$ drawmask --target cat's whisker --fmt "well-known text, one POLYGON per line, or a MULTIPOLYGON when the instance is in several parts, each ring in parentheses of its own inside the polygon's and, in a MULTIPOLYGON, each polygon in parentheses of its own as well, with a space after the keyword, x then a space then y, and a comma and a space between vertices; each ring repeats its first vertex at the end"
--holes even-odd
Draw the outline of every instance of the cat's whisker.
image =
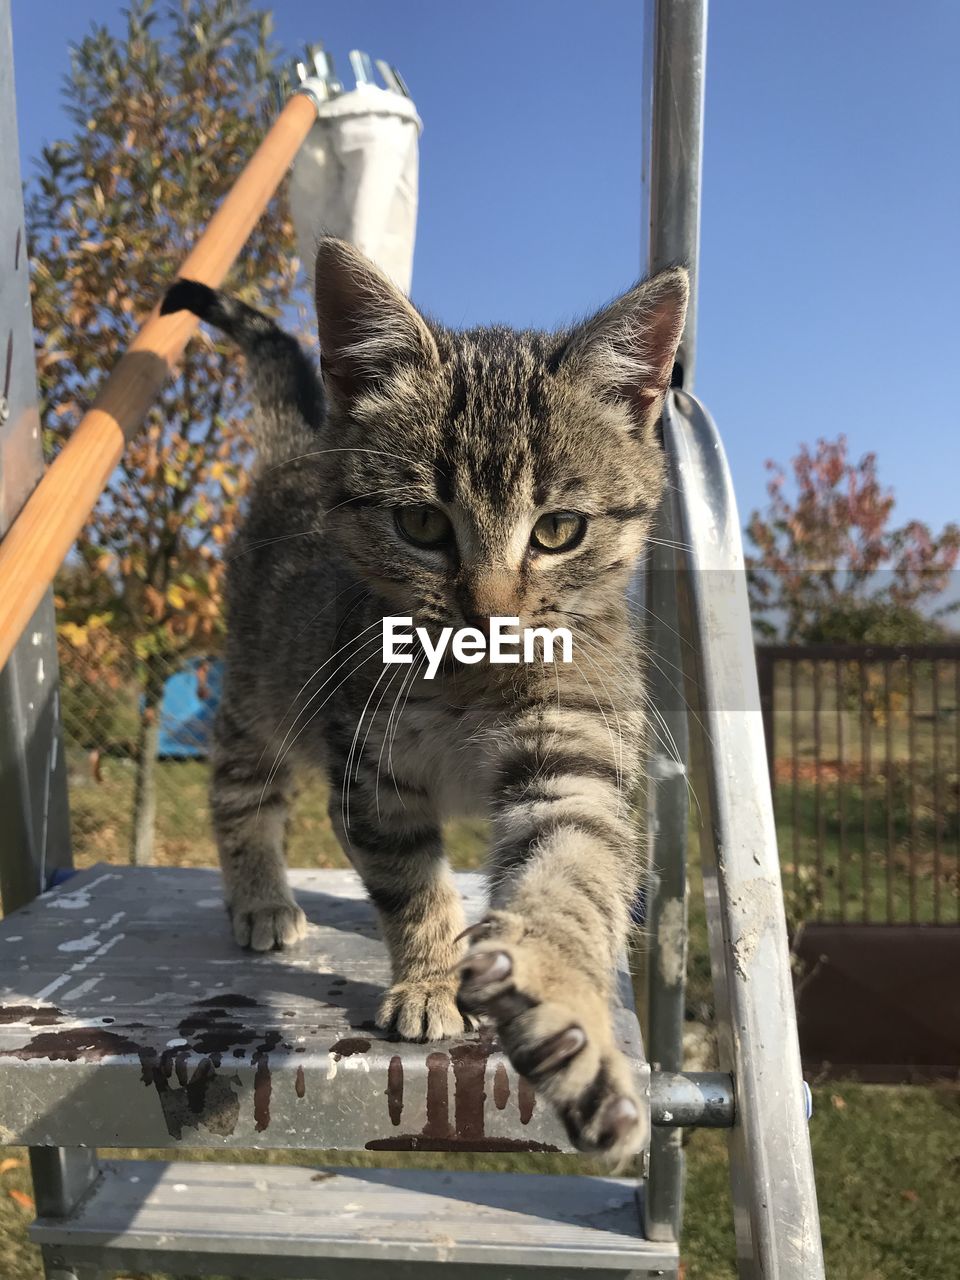
POLYGON ((660 539, 648 536, 647 543, 669 549, 680 550, 688 553, 692 551, 692 547, 688 544, 674 541, 660 539))
POLYGON ((357 754, 357 765, 353 780, 357 781, 359 777, 359 772, 367 742, 377 716, 386 696, 400 672, 396 669, 392 673, 370 718, 364 738, 357 754))
POLYGON ((368 447, 342 446, 327 448, 309 452, 284 459, 267 469, 267 474, 296 462, 322 456, 333 453, 363 453, 377 455, 404 462, 419 469, 422 464, 412 458, 387 451, 368 447))
POLYGON ((588 676, 574 659, 574 664, 585 682, 597 706, 606 727, 614 755, 617 781, 616 786, 618 800, 617 817, 619 815, 622 798, 622 735, 619 729, 619 718, 618 722, 618 728, 619 750, 614 738, 612 729, 598 697, 588 676))
POLYGON ((225 558, 226 564, 231 564, 250 553, 278 543, 293 540, 299 538, 319 535, 323 531, 318 527, 313 527, 306 529, 300 530, 247 544, 240 550, 225 558))
POLYGON ((355 751, 364 720, 371 701, 378 687, 390 669, 387 665, 384 665, 366 700, 358 718, 352 742, 348 753, 341 794, 341 816, 345 833, 349 839, 350 821, 350 803, 351 773, 355 751))
MULTIPOLYGON (((412 675, 413 669, 412 665, 404 670, 399 689, 396 694, 381 737, 380 749, 378 754, 375 778, 375 804, 378 822, 382 822, 382 817, 379 796, 379 787, 383 758, 387 745, 394 717, 408 681, 412 675)), ((394 784, 399 797, 399 789, 394 778, 394 784)))
MULTIPOLYGON (((371 630, 377 624, 374 623, 338 649, 316 668, 303 684, 291 700, 276 726, 269 736, 261 752, 257 762, 259 768, 269 747, 275 740, 284 722, 309 684, 316 678, 325 667, 347 648, 361 638, 367 631, 371 630)), ((326 610, 321 610, 311 620, 297 635, 298 640, 303 633, 326 610)), ((348 610, 341 622, 345 621, 355 610, 362 600, 358 599, 348 610)), ((331 604, 336 602, 350 587, 337 594, 331 604)))
MULTIPOLYGON (((307 688, 326 667, 348 648, 357 643, 370 632, 379 625, 379 620, 376 620, 346 642, 320 664, 302 684, 292 699, 272 736, 275 737, 281 725, 307 688)), ((310 701, 310 700, 299 710, 303 711, 310 701)), ((294 724, 299 717, 299 713, 295 719, 294 724)), ((321 690, 325 685, 320 685, 321 690)))
MULTIPOLYGON (((296 744, 299 739, 344 684, 351 679, 375 656, 376 650, 366 653, 353 669, 346 673, 300 727, 293 739, 279 757, 271 771, 274 776, 296 744)), ((270 784, 272 777, 264 784, 257 810, 258 819, 265 793, 270 784)), ((346 659, 342 666, 357 656, 356 651, 346 659)))
MULTIPOLYGON (((316 612, 302 628, 295 635, 295 640, 302 638, 303 634, 313 626, 319 618, 335 605, 337 601, 348 592, 358 590, 363 594, 369 590, 365 583, 359 581, 350 584, 335 595, 326 605, 316 612)), ((341 622, 348 618, 359 602, 354 602, 341 622)))
POLYGON ((387 750, 387 766, 399 802, 402 808, 407 808, 393 769, 392 755, 394 743, 403 711, 417 677, 427 661, 424 655, 405 671, 403 680, 385 729, 377 767, 377 802, 379 818, 379 784, 381 765, 385 746, 387 750))
MULTIPOLYGON (((683 771, 688 792, 696 808, 698 815, 702 819, 702 809, 697 795, 689 776, 686 763, 682 758, 674 736, 661 712, 644 682, 639 681, 637 687, 645 709, 651 713, 655 720, 647 721, 655 739, 667 753, 675 764, 683 771)), ((636 672, 632 673, 620 662, 603 652, 604 660, 610 662, 617 671, 626 678, 636 679, 636 672)), ((699 718, 683 699, 688 711, 699 723, 699 718)))
MULTIPOLYGON (((695 709, 687 699, 682 687, 674 685, 688 714, 693 718, 709 740, 706 727, 695 709)), ((651 650, 645 649, 645 657, 664 678, 673 682, 672 678, 663 669, 657 656, 651 650)), ((683 668, 667 659, 663 658, 667 665, 683 679, 687 677, 683 668)), ((598 619, 589 619, 601 626, 605 625, 598 619)), ((567 611, 569 616, 585 617, 587 615, 576 615, 567 611)), ((607 627, 606 630, 608 637, 614 628, 607 627)), ((652 614, 656 621, 661 621, 647 608, 647 612, 652 614)), ((626 669, 621 661, 620 669, 623 673, 626 669)), ((690 643, 673 631, 680 639, 684 639, 684 643, 690 643)))
POLYGON ((641 610, 654 620, 658 625, 662 626, 675 638, 688 648, 694 650, 693 642, 678 631, 664 622, 645 602, 629 596, 627 603, 630 611, 641 610))
POLYGON ((584 646, 582 653, 596 674, 607 698, 608 704, 616 720, 618 740, 618 761, 617 765, 618 817, 622 800, 623 774, 623 738, 622 727, 616 705, 607 687, 599 668, 592 658, 588 648, 584 646))
MULTIPOLYGON (((379 635, 369 636, 361 641, 362 636, 379 624, 374 623, 342 647, 333 657, 337 656, 352 645, 358 645, 334 670, 314 692, 299 711, 281 743, 273 765, 264 784, 261 800, 263 795, 274 779, 287 755, 305 728, 306 724, 296 729, 304 713, 339 671, 362 652, 369 649, 367 656, 364 661, 368 660, 381 645, 381 639, 379 635), (297 729, 296 735, 287 746, 291 734, 297 729)), ((321 708, 327 704, 332 693, 320 704, 321 708)), ((342 679, 335 687, 333 692, 337 691, 342 684, 342 679)), ((314 717, 315 712, 306 723, 310 723, 314 717)), ((322 665, 328 665, 332 658, 322 665)), ((307 684, 301 687, 301 694, 307 684)))
POLYGON ((353 495, 326 509, 323 514, 328 515, 337 510, 363 499, 379 496, 390 493, 405 493, 409 491, 409 485, 395 485, 378 488, 365 493, 353 495))
POLYGON ((411 692, 422 671, 425 669, 428 659, 424 654, 417 664, 411 668, 412 673, 405 696, 395 720, 387 755, 388 770, 394 779, 394 785, 402 804, 402 799, 396 781, 393 764, 393 750, 403 713, 406 708, 411 692))

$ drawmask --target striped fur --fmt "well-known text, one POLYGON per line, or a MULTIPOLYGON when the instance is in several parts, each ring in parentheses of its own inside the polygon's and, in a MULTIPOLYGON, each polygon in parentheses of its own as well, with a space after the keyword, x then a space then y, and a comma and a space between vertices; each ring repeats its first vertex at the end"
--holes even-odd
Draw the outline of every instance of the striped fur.
POLYGON ((228 902, 238 942, 258 949, 294 944, 306 925, 285 883, 283 832, 295 765, 320 765, 330 781, 330 820, 378 911, 395 972, 379 1018, 407 1038, 432 1039, 461 1033, 470 1016, 490 1015, 514 1064, 556 1105, 577 1144, 621 1157, 639 1149, 645 1139, 635 1084, 613 1038, 609 1009, 614 962, 624 943, 640 870, 633 798, 640 780, 644 748, 643 677, 625 601, 626 586, 660 496, 664 469, 654 430, 683 323, 687 277, 678 269, 639 286, 583 325, 556 336, 497 328, 453 332, 424 319, 379 272, 345 244, 323 241, 316 266, 323 386, 306 355, 261 315, 189 281, 173 287, 166 309, 189 308, 231 334, 249 355, 252 396, 272 443, 230 564, 227 671, 214 765, 212 801, 228 902), (568 626, 575 638, 571 665, 445 667, 429 682, 418 665, 383 666, 380 623, 386 614, 405 614, 430 630, 492 615, 517 616, 525 626, 568 626), (489 818, 491 913, 463 939, 464 917, 442 852, 441 823, 466 813, 489 818), (393 521, 397 506, 427 502, 447 513, 455 537, 443 550, 424 550, 403 540, 393 521), (584 540, 570 552, 546 556, 531 548, 530 533, 540 514, 567 509, 587 517, 584 540))

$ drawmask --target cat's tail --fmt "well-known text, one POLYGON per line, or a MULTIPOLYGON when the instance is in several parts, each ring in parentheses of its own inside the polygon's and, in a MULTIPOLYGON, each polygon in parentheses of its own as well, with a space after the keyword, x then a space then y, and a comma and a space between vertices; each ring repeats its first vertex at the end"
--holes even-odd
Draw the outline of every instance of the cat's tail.
POLYGON ((315 365, 298 341, 279 327, 272 319, 234 297, 190 279, 178 279, 167 292, 161 304, 160 313, 165 315, 187 310, 234 340, 247 357, 248 381, 255 412, 257 450, 262 461, 273 464, 296 457, 314 448, 324 415, 324 399, 322 385, 315 365))

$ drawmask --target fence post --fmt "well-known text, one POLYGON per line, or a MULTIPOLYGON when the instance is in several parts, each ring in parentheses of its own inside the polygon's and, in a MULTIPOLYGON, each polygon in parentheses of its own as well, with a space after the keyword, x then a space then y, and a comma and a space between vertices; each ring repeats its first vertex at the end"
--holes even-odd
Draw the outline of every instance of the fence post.
POLYGON ((763 646, 757 645, 756 650, 756 659, 759 689, 760 708, 764 732, 768 771, 772 787, 775 783, 775 735, 774 712, 774 686, 775 662, 773 654, 763 646))

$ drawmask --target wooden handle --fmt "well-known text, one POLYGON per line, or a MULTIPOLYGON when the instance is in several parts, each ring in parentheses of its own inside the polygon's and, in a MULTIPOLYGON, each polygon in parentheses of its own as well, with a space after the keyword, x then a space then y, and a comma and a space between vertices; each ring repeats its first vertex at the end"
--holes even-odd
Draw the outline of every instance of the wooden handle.
MULTIPOLYGON (((177 362, 198 321, 187 312, 161 318, 156 307, 101 389, 99 395, 28 500, 0 544, 0 664, 2 668, 108 482, 129 437, 135 432, 177 362)), ((304 93, 290 99, 177 273, 215 287, 220 285, 280 183, 316 118, 316 106, 304 93)))

